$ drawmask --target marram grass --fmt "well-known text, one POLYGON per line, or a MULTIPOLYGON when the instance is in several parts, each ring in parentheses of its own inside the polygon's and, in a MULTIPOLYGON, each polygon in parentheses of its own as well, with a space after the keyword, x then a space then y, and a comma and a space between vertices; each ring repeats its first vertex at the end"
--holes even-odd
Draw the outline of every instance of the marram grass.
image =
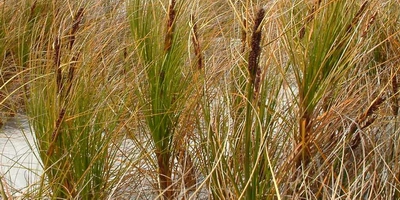
POLYGON ((400 186, 398 106, 399 22, 399 6, 397 1, 358 0, 354 1, 330 0, 224 1, 147 0, 49 1, 22 0, 0 2, 0 92, 1 112, 6 115, 18 112, 27 115, 32 132, 35 137, 35 144, 43 171, 38 181, 19 192, 1 175, 0 192, 2 199, 13 199, 18 192, 25 199, 311 199, 398 199, 400 186))

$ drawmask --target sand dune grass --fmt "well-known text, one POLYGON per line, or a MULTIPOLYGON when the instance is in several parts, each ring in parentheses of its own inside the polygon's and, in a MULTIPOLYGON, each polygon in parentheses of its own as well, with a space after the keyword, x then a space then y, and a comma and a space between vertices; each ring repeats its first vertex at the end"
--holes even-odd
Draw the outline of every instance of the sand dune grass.
MULTIPOLYGON (((249 1, 116 0, 84 1, 57 1, 22 0, 0 2, 0 55, 1 73, 0 99, 1 111, 6 117, 18 112, 27 115, 43 170, 39 180, 24 191, 24 197, 31 199, 49 197, 53 199, 314 199, 397 199, 400 194, 400 183, 398 122, 398 74, 400 38, 399 27, 399 4, 394 0, 382 1, 307 0, 249 1)), ((1 178, 2 199, 13 199, 13 191, 7 187, 7 179, 1 178)))

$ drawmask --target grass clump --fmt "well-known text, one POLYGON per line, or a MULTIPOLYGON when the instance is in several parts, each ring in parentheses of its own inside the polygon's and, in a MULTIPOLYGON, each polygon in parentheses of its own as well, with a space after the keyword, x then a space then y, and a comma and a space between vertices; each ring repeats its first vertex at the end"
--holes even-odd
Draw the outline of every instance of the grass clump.
MULTIPOLYGON (((4 113, 20 112, 27 115, 32 132, 35 143, 43 170, 39 181, 18 192, 25 198, 78 199, 110 199, 114 198, 163 199, 371 199, 377 198, 394 199, 399 197, 400 169, 398 163, 399 152, 398 119, 399 7, 396 2, 328 0, 306 1, 302 0, 254 1, 203 1, 155 0, 77 1, 71 2, 26 0, 0 2, 0 63, 1 67, 0 104, 4 113), (13 100, 22 96, 21 103, 13 100)), ((12 198, 8 182, 2 177, 0 190, 3 199, 12 198)))
POLYGON ((145 109, 144 112, 146 123, 152 137, 157 164, 160 193, 167 199, 171 199, 176 195, 172 177, 175 157, 179 153, 178 149, 180 137, 177 137, 180 127, 181 113, 186 103, 189 87, 190 76, 189 71, 190 67, 184 65, 187 58, 184 37, 189 37, 184 33, 185 27, 181 24, 177 25, 179 19, 183 14, 183 8, 186 3, 174 0, 164 4, 160 2, 154 1, 145 2, 141 1, 130 1, 128 4, 128 13, 133 42, 137 51, 137 56, 133 67, 141 67, 144 71, 143 78, 139 84, 137 95, 141 96, 141 102, 145 109), (160 9, 164 6, 165 10, 160 9))
MULTIPOLYGON (((106 192, 113 186, 112 178, 116 155, 116 151, 111 147, 115 139, 120 115, 120 108, 113 103, 116 89, 108 87, 103 71, 106 69, 94 62, 102 55, 92 54, 86 46, 93 42, 89 39, 94 33, 89 31, 96 31, 97 27, 90 27, 90 22, 83 22, 91 17, 90 10, 95 8, 88 4, 78 4, 69 10, 62 10, 51 7, 56 5, 47 4, 51 14, 39 16, 35 22, 39 24, 44 22, 49 23, 46 27, 34 26, 36 33, 47 33, 46 37, 41 35, 33 35, 32 38, 37 38, 29 48, 36 50, 28 54, 30 60, 28 64, 30 80, 26 106, 32 129, 35 134, 36 142, 44 172, 39 188, 35 194, 40 197, 50 196, 55 199, 72 199, 77 198, 82 199, 105 198, 110 194, 106 192), (50 37, 53 41, 48 41, 50 37)), ((114 78, 108 78, 108 81, 115 82, 114 78)), ((104 46, 96 46, 93 48, 104 48, 104 46)), ((57 6, 63 7, 65 3, 57 6)))

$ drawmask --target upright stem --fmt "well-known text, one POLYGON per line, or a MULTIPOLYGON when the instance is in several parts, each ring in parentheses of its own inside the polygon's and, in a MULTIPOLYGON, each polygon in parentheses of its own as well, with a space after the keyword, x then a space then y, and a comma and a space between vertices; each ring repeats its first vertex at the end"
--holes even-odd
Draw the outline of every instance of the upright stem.
MULTIPOLYGON (((167 131, 175 125, 171 124, 173 123, 168 123, 165 131, 161 130, 162 132, 161 134, 162 140, 167 140, 168 145, 161 145, 161 149, 158 149, 159 152, 156 152, 157 160, 158 164, 159 172, 160 187, 163 193, 164 198, 169 200, 173 198, 173 189, 171 188, 172 184, 171 171, 171 166, 170 162, 171 152, 170 148, 169 148, 171 144, 168 137, 172 137, 173 132, 167 131)), ((173 44, 173 39, 174 35, 176 12, 175 8, 176 0, 170 0, 168 10, 167 22, 166 27, 166 33, 164 43, 164 55, 167 61, 170 55, 173 44)), ((170 84, 165 82, 164 83, 165 75, 165 69, 163 65, 160 73, 161 79, 159 88, 164 88, 163 84, 170 84)), ((160 91, 160 96, 163 96, 163 90, 160 91)), ((163 117, 168 117, 167 115, 163 117)))
MULTIPOLYGON (((245 177, 246 185, 249 180, 250 182, 251 174, 251 169, 253 166, 252 159, 252 150, 251 152, 252 146, 252 142, 251 138, 252 134, 252 121, 253 117, 252 112, 252 105, 253 93, 253 88, 252 84, 248 84, 248 99, 246 111, 245 128, 245 135, 244 139, 245 151, 244 165, 245 177)), ((253 185, 249 184, 248 188, 246 188, 246 199, 253 199, 251 193, 252 195, 253 185)))
POLYGON ((252 168, 257 166, 256 159, 252 159, 257 157, 255 151, 252 138, 253 124, 253 102, 256 102, 260 81, 260 73, 259 60, 261 52, 261 24, 264 18, 265 14, 265 10, 262 8, 258 10, 258 11, 255 17, 255 22, 253 28, 252 33, 248 63, 248 69, 250 77, 249 82, 247 88, 247 102, 246 111, 244 144, 245 148, 244 168, 245 174, 245 182, 247 186, 245 190, 246 195, 246 199, 256 199, 256 185, 254 184, 256 177, 252 180, 251 174, 252 168))
POLYGON ((163 195, 165 199, 172 199, 173 195, 173 191, 171 187, 172 183, 171 176, 171 172, 169 164, 170 154, 169 152, 158 152, 156 153, 159 170, 160 187, 164 193, 163 195))
POLYGON ((299 137, 300 135, 299 141, 301 145, 301 157, 297 157, 300 158, 297 160, 296 167, 298 167, 303 164, 303 166, 305 166, 309 163, 308 146, 309 142, 308 142, 310 131, 308 128, 309 126, 310 120, 308 116, 309 115, 304 114, 302 118, 300 118, 299 125, 299 137))

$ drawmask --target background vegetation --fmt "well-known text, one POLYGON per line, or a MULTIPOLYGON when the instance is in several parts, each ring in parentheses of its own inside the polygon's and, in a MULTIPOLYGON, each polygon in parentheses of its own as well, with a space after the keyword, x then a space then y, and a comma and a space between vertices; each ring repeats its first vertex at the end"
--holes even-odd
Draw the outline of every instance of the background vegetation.
POLYGON ((26 114, 35 139, 33 148, 37 149, 43 171, 39 178, 22 190, 13 188, 12 182, 1 176, 1 194, 3 199, 12 199, 18 195, 29 199, 149 199, 400 199, 400 157, 398 80, 400 55, 400 3, 395 0, 378 1, 374 0, 279 0, 275 1, 199 0, 192 1, 174 0, 89 0, 85 1, 17 0, 0 2, 0 88, 1 124, 17 113, 26 114))

